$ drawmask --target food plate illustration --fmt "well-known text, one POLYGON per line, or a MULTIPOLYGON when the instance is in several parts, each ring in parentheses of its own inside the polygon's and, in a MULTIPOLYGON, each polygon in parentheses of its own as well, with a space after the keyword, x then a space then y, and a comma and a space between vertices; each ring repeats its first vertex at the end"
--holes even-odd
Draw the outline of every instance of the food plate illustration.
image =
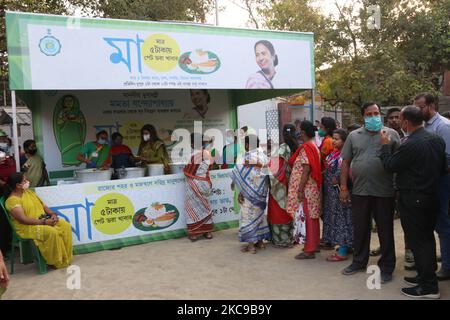
POLYGON ((218 57, 215 53, 209 51, 205 51, 201 49, 197 49, 190 52, 185 53, 180 56, 179 63, 180 68, 184 71, 191 74, 208 74, 212 73, 216 71, 220 68, 221 63, 218 57))
POLYGON ((153 231, 157 230, 164 229, 174 224, 178 219, 179 213, 176 207, 172 205, 168 204, 153 203, 148 208, 143 208, 136 212, 133 218, 133 225, 138 229, 142 231, 153 231))

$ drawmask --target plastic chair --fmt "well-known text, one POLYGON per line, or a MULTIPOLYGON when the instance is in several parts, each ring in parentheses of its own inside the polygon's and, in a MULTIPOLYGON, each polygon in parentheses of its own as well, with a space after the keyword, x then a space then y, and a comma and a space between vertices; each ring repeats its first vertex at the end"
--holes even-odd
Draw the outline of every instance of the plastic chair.
POLYGON ((0 206, 2 207, 12 231, 12 235, 11 254, 10 258, 11 262, 10 267, 10 273, 13 274, 14 272, 14 259, 15 249, 18 244, 19 246, 21 261, 24 264, 32 263, 34 259, 37 263, 39 274, 43 274, 47 273, 47 264, 45 260, 41 254, 39 250, 32 239, 25 239, 21 237, 17 234, 8 212, 6 209, 5 204, 6 199, 3 196, 0 200, 0 206))

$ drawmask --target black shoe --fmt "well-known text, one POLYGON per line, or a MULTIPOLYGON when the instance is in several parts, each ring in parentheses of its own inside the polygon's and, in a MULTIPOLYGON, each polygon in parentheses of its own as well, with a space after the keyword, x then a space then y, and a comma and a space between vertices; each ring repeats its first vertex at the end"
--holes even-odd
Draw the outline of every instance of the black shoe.
POLYGON ((405 263, 404 269, 408 271, 416 271, 417 269, 415 265, 416 264, 410 265, 406 265, 405 263))
POLYGON ((433 290, 435 291, 429 290, 423 289, 423 288, 419 286, 415 286, 415 287, 401 289, 401 293, 402 293, 406 296, 413 298, 420 298, 435 299, 439 299, 440 295, 439 290, 433 290))
POLYGON ((361 267, 351 264, 351 265, 344 269, 342 272, 343 275, 351 275, 355 274, 359 272, 365 272, 366 268, 367 267, 361 267))
POLYGON ((418 278, 417 276, 415 277, 404 277, 404 282, 409 285, 416 286, 418 285, 418 278))
POLYGON ((436 274, 438 281, 443 281, 450 280, 450 271, 446 271, 441 268, 442 269, 438 272, 436 274))
POLYGON ((392 274, 384 272, 381 272, 381 283, 384 284, 385 284, 392 281, 392 274))
POLYGON ((373 257, 381 255, 381 248, 377 248, 377 249, 370 251, 369 255, 373 257))

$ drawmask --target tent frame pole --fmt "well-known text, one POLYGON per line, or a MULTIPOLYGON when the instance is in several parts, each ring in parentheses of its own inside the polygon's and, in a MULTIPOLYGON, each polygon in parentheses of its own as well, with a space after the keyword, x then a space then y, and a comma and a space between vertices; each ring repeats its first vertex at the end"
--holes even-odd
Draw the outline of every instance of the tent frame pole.
POLYGON ((17 115, 16 96, 15 91, 11 91, 12 112, 13 126, 13 140, 14 152, 16 167, 16 172, 20 172, 20 164, 19 143, 18 131, 17 120, 17 115))

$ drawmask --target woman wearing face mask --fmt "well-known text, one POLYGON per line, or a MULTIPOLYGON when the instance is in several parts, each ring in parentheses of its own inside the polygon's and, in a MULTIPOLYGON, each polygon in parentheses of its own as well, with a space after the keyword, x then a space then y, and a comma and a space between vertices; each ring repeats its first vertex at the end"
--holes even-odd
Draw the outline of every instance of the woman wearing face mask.
POLYGON ((212 185, 210 177, 210 172, 213 161, 209 153, 205 148, 204 137, 200 134, 191 133, 191 148, 193 152, 189 162, 183 169, 187 184, 185 199, 186 222, 190 241, 197 241, 199 236, 203 235, 207 239, 212 239, 212 232, 214 227, 212 217, 213 216, 209 200, 212 193, 212 185))
POLYGON ((301 124, 301 131, 303 143, 292 156, 289 161, 289 165, 292 166, 292 170, 288 188, 287 213, 294 218, 294 241, 301 244, 305 242, 304 251, 295 257, 297 259, 314 259, 320 244, 320 226, 319 217, 321 210, 321 199, 322 175, 321 168, 320 153, 313 140, 315 134, 313 123, 304 120, 301 124))
POLYGON ((268 204, 268 220, 271 233, 271 237, 272 245, 277 248, 289 248, 293 247, 293 228, 294 230, 293 216, 289 215, 286 210, 286 205, 288 193, 288 188, 291 169, 289 160, 294 152, 298 149, 299 145, 297 141, 296 128, 293 124, 286 124, 283 128, 283 138, 284 142, 279 147, 271 156, 269 166, 270 190, 268 204))
POLYGON ((23 238, 28 239, 33 239, 40 252, 48 264, 57 268, 66 268, 71 264, 73 256, 72 253, 72 232, 71 225, 67 222, 63 220, 59 220, 55 212, 45 205, 39 197, 33 192, 29 190, 30 182, 24 177, 23 173, 12 173, 9 178, 8 184, 10 188, 11 192, 6 202, 6 208, 12 216, 12 222, 18 235, 23 238))
POLYGON ((233 168, 236 164, 236 162, 238 154, 238 150, 237 137, 234 131, 235 130, 228 130, 226 136, 226 144, 224 148, 223 147, 222 158, 222 169, 233 168))
POLYGON ((79 154, 77 158, 80 162, 86 163, 86 168, 95 168, 108 169, 111 163, 110 148, 108 144, 108 133, 104 130, 97 133, 96 136, 97 140, 89 142, 82 147, 79 154))
POLYGON ((335 149, 333 145, 333 133, 335 129, 336 131, 336 123, 334 119, 330 117, 323 117, 320 123, 318 132, 319 136, 323 138, 322 142, 319 148, 321 155, 322 163, 324 163, 324 161, 328 155, 332 153, 335 149))
POLYGON ((335 149, 325 160, 325 166, 323 200, 323 234, 322 238, 324 242, 333 245, 339 245, 339 249, 327 258, 327 261, 336 262, 343 261, 348 259, 348 251, 353 245, 353 229, 350 203, 342 203, 339 199, 339 186, 342 162, 341 152, 347 138, 348 134, 345 130, 337 129, 333 135, 333 141, 335 149))
POLYGON ((45 164, 42 158, 37 152, 36 141, 32 140, 25 141, 23 146, 27 160, 23 166, 22 171, 26 172, 26 177, 29 182, 30 180, 30 187, 35 188, 35 187, 48 186, 49 184, 49 179, 45 164))
POLYGON ((141 130, 141 137, 142 139, 138 151, 138 156, 142 161, 144 165, 151 164, 164 164, 164 171, 166 174, 170 173, 170 165, 169 167, 170 159, 168 153, 163 141, 158 137, 155 127, 149 124, 145 124, 141 130))
POLYGON ((206 143, 205 146, 205 150, 207 150, 210 154, 213 161, 212 165, 211 170, 218 170, 220 169, 221 159, 221 155, 217 148, 214 147, 214 137, 211 137, 205 136, 206 143))
MULTIPOLYGON (((322 172, 325 172, 326 161, 327 157, 335 151, 335 148, 333 144, 333 133, 336 128, 336 123, 334 119, 330 117, 323 117, 319 125, 318 135, 323 139, 319 149, 321 157, 322 168, 322 172)), ((320 244, 320 248, 326 250, 334 250, 334 244, 322 240, 320 244)))

